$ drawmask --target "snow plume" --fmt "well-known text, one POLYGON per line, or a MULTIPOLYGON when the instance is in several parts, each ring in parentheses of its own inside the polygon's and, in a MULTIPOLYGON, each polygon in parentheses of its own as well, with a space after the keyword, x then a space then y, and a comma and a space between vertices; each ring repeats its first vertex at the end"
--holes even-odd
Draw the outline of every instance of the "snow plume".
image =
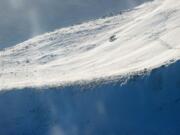
POLYGON ((137 4, 138 6, 138 2, 135 0, 126 0, 127 6, 128 7, 132 8, 136 6, 137 4))
POLYGON ((135 5, 134 0, 130 0, 128 5, 126 0, 69 0, 0 0, 0 17, 3 18, 0 22, 0 49, 11 46, 26 40, 40 34, 64 27, 70 26, 76 24, 88 21, 92 19, 96 19, 105 16, 114 15, 118 13, 122 10, 124 10, 132 8, 132 5, 136 6, 150 0, 136 0, 137 5, 135 5))
POLYGON ((92 88, 90 85, 83 87, 79 85, 73 85, 69 86, 37 89, 30 88, 26 88, 22 90, 16 89, 10 91, 0 92, 0 130, 2 135, 13 135, 11 134, 20 135, 24 134, 33 135, 114 135, 155 135, 180 135, 180 116, 179 118, 180 110, 180 66, 180 61, 179 61, 168 66, 163 66, 157 69, 152 70, 150 74, 142 76, 140 75, 131 76, 129 80, 125 85, 121 85, 121 81, 113 81, 108 83, 94 84, 92 88))
POLYGON ((28 11, 29 18, 31 26, 31 36, 33 37, 40 34, 41 32, 42 34, 40 19, 38 18, 40 18, 37 11, 34 9, 32 9, 28 11))
POLYGON ((65 134, 64 134, 63 130, 59 127, 61 126, 56 125, 54 126, 53 126, 51 130, 49 135, 67 135, 65 134))
POLYGON ((44 104, 46 104, 44 109, 48 111, 48 118, 51 123, 49 127, 47 129, 48 135, 78 135, 78 132, 75 121, 73 120, 79 119, 78 116, 73 118, 74 112, 72 107, 68 105, 69 103, 68 95, 66 92, 64 95, 60 96, 59 93, 54 92, 50 93, 47 93, 47 91, 45 92, 41 92, 37 94, 39 95, 38 97, 43 104, 44 100, 46 103, 44 104), (64 113, 62 115, 62 109, 64 113), (57 99, 58 101, 60 103, 57 103, 57 99))
POLYGON ((9 0, 9 2, 12 8, 17 9, 22 8, 24 4, 25 1, 23 0, 9 0))
POLYGON ((33 37, 40 34, 41 33, 42 33, 40 21, 40 17, 38 12, 38 8, 37 10, 36 6, 32 6, 28 7, 28 2, 25 0, 9 0, 11 7, 15 10, 19 12, 23 12, 23 16, 24 16, 29 19, 26 20, 29 20, 31 33, 31 35, 30 33, 31 37, 33 37))

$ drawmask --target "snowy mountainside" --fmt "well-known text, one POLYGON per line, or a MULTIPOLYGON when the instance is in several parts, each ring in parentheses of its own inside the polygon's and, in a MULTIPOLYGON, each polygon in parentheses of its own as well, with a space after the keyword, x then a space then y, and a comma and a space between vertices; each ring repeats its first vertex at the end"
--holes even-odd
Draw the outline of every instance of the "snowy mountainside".
POLYGON ((6 49, 0 52, 0 90, 6 89, 30 87, 52 86, 59 86, 65 84, 83 80, 88 81, 99 78, 103 78, 121 75, 125 75, 144 70, 150 70, 158 67, 171 61, 171 60, 175 61, 180 58, 180 44, 179 46, 180 39, 176 36, 180 34, 180 2, 176 0, 156 0, 142 5, 129 12, 126 12, 121 15, 97 20, 61 29, 54 32, 39 36, 17 45, 6 49))
POLYGON ((149 75, 141 76, 133 76, 125 85, 121 85, 121 82, 112 82, 105 84, 96 84, 92 87, 76 85, 61 87, 34 89, 32 88, 16 89, 9 91, 0 91, 0 133, 4 135, 19 135, 23 134, 28 135, 180 135, 180 129, 179 127, 180 123, 180 61, 178 61, 168 66, 162 66, 156 69, 153 69, 149 75))
POLYGON ((130 9, 150 0, 110 0, 112 1, 106 0, 50 0, 52 1, 46 0, 0 0, 0 15, 1 19, 0 24, 0 50, 3 48, 9 47, 18 43, 20 43, 28 39, 44 33, 46 32, 53 31, 60 28, 69 26, 84 22, 93 19, 93 20, 103 16, 107 16, 119 13, 121 11, 130 9))
POLYGON ((73 26, 60 29, 56 31, 39 36, 17 45, 7 48, 0 52, 0 134, 5 135, 180 135, 180 116, 180 46, 179 42, 180 26, 180 1, 176 0, 154 0, 156 1, 146 3, 132 10, 116 16, 96 20, 73 26), (122 83, 121 79, 125 79, 125 83, 122 83))

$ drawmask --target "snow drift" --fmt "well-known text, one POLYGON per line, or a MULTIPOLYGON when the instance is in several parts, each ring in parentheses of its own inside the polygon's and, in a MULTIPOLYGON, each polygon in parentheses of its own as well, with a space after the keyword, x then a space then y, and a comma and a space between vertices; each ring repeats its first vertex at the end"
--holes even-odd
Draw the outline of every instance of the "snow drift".
POLYGON ((154 0, 156 1, 146 3, 134 9, 115 16, 96 20, 58 30, 54 32, 39 36, 17 45, 0 51, 0 134, 5 135, 19 135, 23 134, 28 135, 180 135, 180 126, 180 60, 180 47, 178 35, 180 34, 180 2, 177 0, 154 0))
POLYGON ((0 51, 0 90, 6 89, 30 87, 55 86, 60 86, 64 84, 80 81, 90 81, 96 79, 106 78, 116 76, 124 76, 145 70, 149 70, 179 59, 180 57, 180 39, 176 36, 180 34, 180 2, 176 0, 155 0, 157 1, 147 3, 138 7, 131 11, 112 17, 97 20, 61 29, 54 32, 39 36, 10 48, 6 48, 4 51, 0 51))

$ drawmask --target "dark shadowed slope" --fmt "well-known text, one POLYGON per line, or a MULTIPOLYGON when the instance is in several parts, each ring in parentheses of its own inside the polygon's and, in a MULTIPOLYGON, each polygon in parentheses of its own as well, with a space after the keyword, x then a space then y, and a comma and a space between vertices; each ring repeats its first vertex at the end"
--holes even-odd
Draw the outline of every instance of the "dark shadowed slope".
POLYGON ((117 82, 105 84, 97 84, 92 87, 82 87, 77 85, 73 86, 69 86, 62 88, 52 88, 44 90, 31 89, 31 88, 21 90, 5 91, 1 91, 0 96, 0 133, 3 135, 180 135, 180 129, 179 127, 180 123, 180 62, 176 62, 176 63, 153 70, 149 75, 143 76, 134 76, 126 84, 122 86, 117 82))

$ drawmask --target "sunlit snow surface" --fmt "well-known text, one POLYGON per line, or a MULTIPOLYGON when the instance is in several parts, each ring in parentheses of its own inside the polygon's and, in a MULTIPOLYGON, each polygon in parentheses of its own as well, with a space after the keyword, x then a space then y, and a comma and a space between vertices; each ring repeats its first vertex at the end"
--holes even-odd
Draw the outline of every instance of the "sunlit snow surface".
POLYGON ((14 45, 20 43, 43 33, 53 31, 56 29, 73 25, 89 20, 94 20, 98 18, 108 16, 119 13, 119 11, 130 9, 150 0, 0 0, 0 19, 1 17, 0 26, 0 49, 14 45))
POLYGON ((150 70, 172 61, 170 60, 178 60, 180 57, 180 38, 178 37, 180 34, 180 1, 176 0, 156 0, 153 2, 149 2, 136 8, 135 9, 116 16, 97 20, 88 22, 78 25, 65 28, 34 38, 10 48, 6 48, 5 50, 0 52, 0 89, 2 90, 16 88, 50 86, 58 86, 79 81, 90 81, 96 79, 118 76, 122 76, 145 70, 150 70), (114 36, 112 41, 112 36, 114 36))

